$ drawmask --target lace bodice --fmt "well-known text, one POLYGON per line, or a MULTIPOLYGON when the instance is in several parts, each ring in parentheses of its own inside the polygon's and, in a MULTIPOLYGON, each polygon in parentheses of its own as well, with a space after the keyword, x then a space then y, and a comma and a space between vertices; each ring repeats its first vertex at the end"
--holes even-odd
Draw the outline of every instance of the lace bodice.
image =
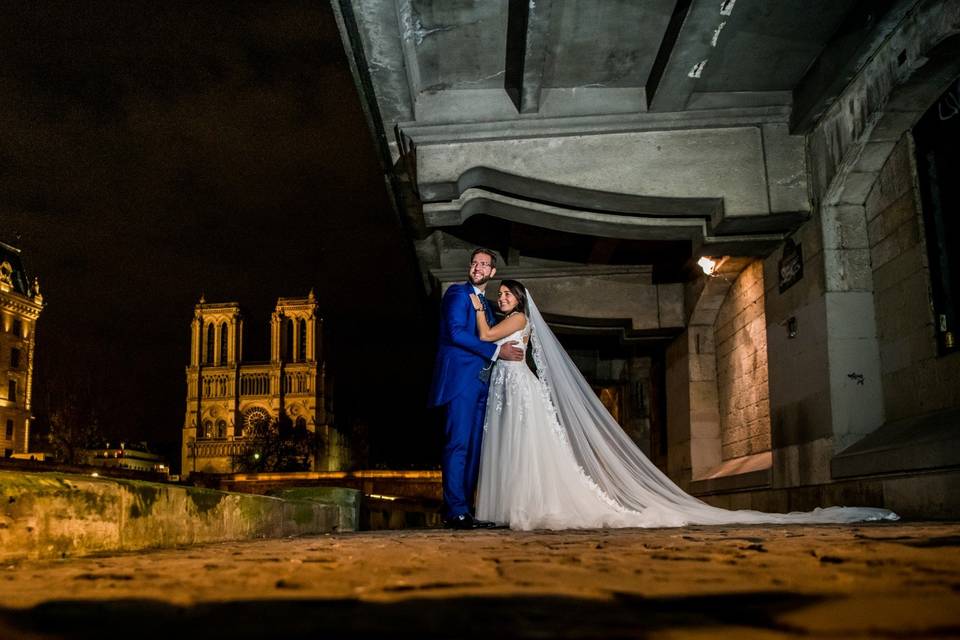
MULTIPOLYGON (((529 321, 522 329, 514 332, 496 341, 496 344, 501 345, 508 343, 516 342, 520 344, 516 345, 526 352, 529 345, 530 326, 529 321)), ((510 364, 520 364, 524 361, 515 362, 498 360, 499 363, 510 364)))

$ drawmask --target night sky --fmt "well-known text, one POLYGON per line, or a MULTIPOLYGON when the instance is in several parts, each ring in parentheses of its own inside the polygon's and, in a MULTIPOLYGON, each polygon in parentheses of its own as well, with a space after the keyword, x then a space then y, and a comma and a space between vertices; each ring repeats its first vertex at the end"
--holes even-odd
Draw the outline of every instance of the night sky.
MULTIPOLYGON (((4 3, 0 32, 0 239, 21 247, 27 271, 38 276, 47 306, 39 321, 34 410, 41 425, 49 386, 80 380, 96 395, 105 430, 114 437, 150 441, 177 453, 185 407, 185 371, 193 306, 203 292, 208 302, 236 300, 244 307, 246 326, 267 325, 276 297, 304 296, 313 286, 333 332, 336 409, 344 421, 369 424, 372 463, 402 466, 437 464, 435 421, 424 409, 434 335, 408 244, 393 211, 330 8, 315 2, 230 2, 4 3)), ((265 359, 266 345, 247 343, 246 348, 265 359)))

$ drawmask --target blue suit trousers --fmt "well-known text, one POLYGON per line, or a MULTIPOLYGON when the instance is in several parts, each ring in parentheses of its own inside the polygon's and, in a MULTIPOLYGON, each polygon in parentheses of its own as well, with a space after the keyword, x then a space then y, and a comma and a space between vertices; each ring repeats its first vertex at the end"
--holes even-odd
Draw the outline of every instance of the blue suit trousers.
POLYGON ((445 426, 446 442, 442 460, 443 494, 447 518, 451 518, 473 511, 474 494, 477 484, 485 414, 488 391, 488 384, 476 377, 467 383, 462 391, 448 403, 445 426))

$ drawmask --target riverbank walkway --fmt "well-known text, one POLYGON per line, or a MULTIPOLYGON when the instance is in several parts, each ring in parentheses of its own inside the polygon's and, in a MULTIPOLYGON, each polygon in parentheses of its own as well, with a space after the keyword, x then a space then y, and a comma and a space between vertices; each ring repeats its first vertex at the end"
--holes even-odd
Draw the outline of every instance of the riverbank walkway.
POLYGON ((95 557, 11 562, 0 568, 0 637, 5 638, 272 638, 651 638, 960 638, 960 524, 910 522, 840 526, 690 527, 675 529, 544 532, 413 530, 347 533, 295 538, 232 542, 95 557))

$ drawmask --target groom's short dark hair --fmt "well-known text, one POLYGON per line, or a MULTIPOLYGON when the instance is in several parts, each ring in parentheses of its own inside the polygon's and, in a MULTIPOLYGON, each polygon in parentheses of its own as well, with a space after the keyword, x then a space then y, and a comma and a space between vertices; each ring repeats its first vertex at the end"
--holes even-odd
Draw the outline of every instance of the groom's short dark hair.
POLYGON ((477 254, 482 253, 490 256, 490 263, 491 267, 496 267, 496 255, 490 250, 486 248, 482 247, 477 247, 472 251, 471 258, 471 263, 477 254))

